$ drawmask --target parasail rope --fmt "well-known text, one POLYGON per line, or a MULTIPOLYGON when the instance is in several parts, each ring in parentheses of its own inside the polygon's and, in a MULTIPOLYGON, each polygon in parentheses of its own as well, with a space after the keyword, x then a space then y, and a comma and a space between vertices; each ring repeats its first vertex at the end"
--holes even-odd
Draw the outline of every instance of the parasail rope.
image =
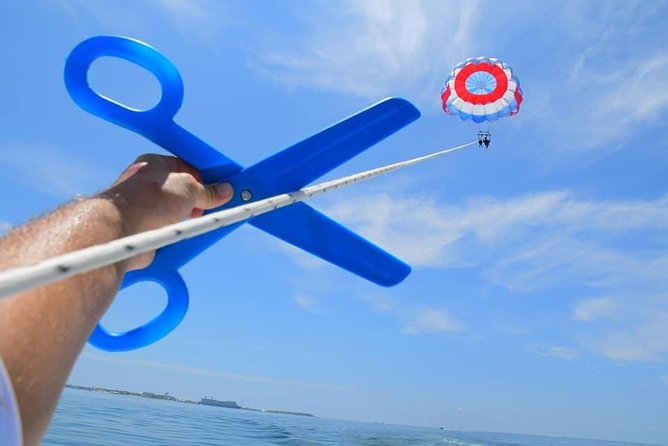
POLYGON ((314 196, 345 186, 357 183, 456 151, 478 143, 474 141, 466 144, 446 149, 426 155, 387 165, 303 188, 294 192, 277 195, 250 203, 207 214, 201 217, 177 223, 68 253, 41 261, 31 265, 13 268, 0 273, 0 299, 82 273, 127 259, 222 227, 231 225, 298 202, 305 201, 314 196))

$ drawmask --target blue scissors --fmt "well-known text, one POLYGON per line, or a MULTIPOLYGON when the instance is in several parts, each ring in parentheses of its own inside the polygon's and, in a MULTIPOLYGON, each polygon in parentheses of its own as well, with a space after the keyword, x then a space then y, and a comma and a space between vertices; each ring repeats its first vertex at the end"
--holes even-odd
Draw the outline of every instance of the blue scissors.
MULTIPOLYGON (((75 47, 67 59, 64 72, 65 85, 73 101, 90 113, 141 135, 197 168, 206 184, 228 182, 234 186, 235 196, 228 204, 210 212, 297 190, 301 188, 419 118, 420 112, 406 100, 398 98, 386 99, 334 125, 247 168, 243 167, 174 122, 173 118, 181 106, 183 97, 183 82, 175 65, 156 49, 138 40, 114 36, 97 36, 84 41, 75 47), (91 63, 103 56, 119 58, 135 63, 152 73, 161 84, 162 98, 153 108, 142 111, 133 109, 95 92, 88 84, 87 76, 91 63)), ((382 286, 392 286, 402 281, 410 272, 410 266, 304 203, 298 203, 249 220, 250 224, 323 259, 382 286)), ((157 282, 166 290, 168 301, 162 313, 144 325, 126 332, 113 333, 98 325, 88 340, 93 345, 106 351, 126 351, 146 346, 164 337, 178 326, 187 312, 189 300, 187 287, 178 269, 239 226, 243 221, 157 250, 153 263, 144 269, 126 273, 120 289, 145 281, 157 282)))

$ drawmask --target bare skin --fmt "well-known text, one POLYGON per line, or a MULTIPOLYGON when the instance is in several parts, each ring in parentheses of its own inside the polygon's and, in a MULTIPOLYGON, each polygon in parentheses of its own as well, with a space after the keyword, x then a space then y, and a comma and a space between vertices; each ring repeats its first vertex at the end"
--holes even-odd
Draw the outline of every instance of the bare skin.
MULTIPOLYGON (((148 253, 0 301, 0 354, 10 375, 20 410, 25 445, 37 445, 41 441, 70 372, 88 337, 113 300, 124 274, 129 270, 145 267, 152 261, 153 253, 148 253)), ((28 264, 51 257, 180 221, 189 216, 200 216, 204 210, 224 205, 231 198, 233 191, 229 185, 203 186, 197 171, 177 158, 145 154, 126 170, 111 188, 94 197, 76 200, 15 230, 0 240, 0 270, 28 264)))

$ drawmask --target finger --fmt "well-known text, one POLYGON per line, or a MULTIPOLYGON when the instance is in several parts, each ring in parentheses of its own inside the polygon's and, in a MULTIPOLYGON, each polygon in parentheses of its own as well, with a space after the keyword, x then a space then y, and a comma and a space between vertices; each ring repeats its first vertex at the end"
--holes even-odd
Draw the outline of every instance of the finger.
POLYGON ((182 160, 178 158, 173 158, 175 165, 175 171, 178 172, 187 173, 193 176, 198 182, 202 183, 202 178, 199 170, 182 160))
POLYGON ((171 171, 175 171, 178 167, 177 158, 170 156, 149 153, 147 154, 143 154, 138 157, 134 162, 144 162, 148 163, 151 167, 162 168, 171 171))
POLYGON ((137 172, 142 168, 148 164, 147 162, 143 161, 138 161, 129 166, 113 184, 114 186, 123 182, 129 178, 137 172))
POLYGON ((151 264, 155 256, 155 251, 152 251, 140 254, 127 260, 126 267, 127 267, 127 271, 143 269, 151 264))
POLYGON ((149 154, 140 155, 135 162, 143 162, 148 164, 155 168, 169 172, 183 173, 187 173, 191 175, 201 182, 201 176, 198 170, 194 167, 177 157, 167 155, 149 154))
POLYGON ((190 218, 194 218, 200 217, 204 214, 204 210, 199 208, 194 208, 191 212, 190 218))
POLYGON ((234 191, 232 187, 229 183, 221 183, 221 184, 205 186, 200 183, 197 183, 197 187, 195 204, 195 208, 204 209, 212 209, 223 205, 229 201, 232 198, 234 191))

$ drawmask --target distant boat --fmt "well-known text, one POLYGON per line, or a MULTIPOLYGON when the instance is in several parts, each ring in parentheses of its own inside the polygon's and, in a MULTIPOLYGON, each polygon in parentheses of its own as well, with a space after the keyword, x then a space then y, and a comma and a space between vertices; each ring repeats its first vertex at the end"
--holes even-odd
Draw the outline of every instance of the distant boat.
POLYGON ((222 401, 212 398, 204 396, 200 401, 199 404, 213 406, 229 408, 238 409, 242 408, 234 401, 222 401))

